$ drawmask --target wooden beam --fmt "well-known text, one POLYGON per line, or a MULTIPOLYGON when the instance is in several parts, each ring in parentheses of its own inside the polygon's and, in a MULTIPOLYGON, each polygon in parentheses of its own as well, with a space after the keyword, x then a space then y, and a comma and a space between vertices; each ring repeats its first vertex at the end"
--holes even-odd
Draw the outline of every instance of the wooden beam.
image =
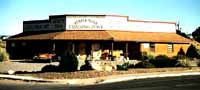
POLYGON ((112 61, 113 57, 112 59, 113 55, 114 46, 114 42, 111 42, 111 57, 110 57, 112 61))
POLYGON ((126 55, 128 52, 128 42, 126 42, 126 55))

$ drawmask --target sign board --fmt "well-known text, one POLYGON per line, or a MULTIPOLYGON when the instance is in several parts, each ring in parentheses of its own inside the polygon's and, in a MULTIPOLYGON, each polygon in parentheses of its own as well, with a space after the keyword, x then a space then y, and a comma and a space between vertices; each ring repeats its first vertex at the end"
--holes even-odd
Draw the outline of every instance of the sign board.
POLYGON ((102 16, 67 16, 66 19, 66 30, 101 30, 103 29, 103 25, 104 19, 102 16))
POLYGON ((23 24, 23 31, 40 31, 49 30, 49 23, 31 23, 27 24, 23 24))
POLYGON ((32 21, 24 23, 23 26, 24 31, 42 31, 47 30, 51 31, 62 30, 112 30, 129 31, 133 31, 152 32, 171 32, 175 33, 176 31, 176 25, 173 23, 156 22, 150 21, 128 20, 128 17, 122 16, 103 15, 69 15, 63 16, 65 15, 61 16, 63 17, 51 16, 49 20, 44 21, 40 20, 33 23, 31 23, 32 21))

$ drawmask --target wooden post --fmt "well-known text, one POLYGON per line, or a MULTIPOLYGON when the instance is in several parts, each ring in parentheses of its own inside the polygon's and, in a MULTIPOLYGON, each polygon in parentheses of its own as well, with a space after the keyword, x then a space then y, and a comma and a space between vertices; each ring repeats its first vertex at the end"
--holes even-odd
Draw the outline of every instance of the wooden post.
POLYGON ((52 52, 55 53, 55 46, 56 48, 55 44, 56 43, 53 43, 52 52))
POLYGON ((114 42, 112 42, 111 45, 111 57, 110 57, 112 61, 113 57, 112 59, 113 55, 114 46, 114 42))
POLYGON ((72 43, 72 52, 75 53, 75 45, 76 44, 72 43))
POLYGON ((126 54, 128 54, 128 42, 126 42, 126 54))

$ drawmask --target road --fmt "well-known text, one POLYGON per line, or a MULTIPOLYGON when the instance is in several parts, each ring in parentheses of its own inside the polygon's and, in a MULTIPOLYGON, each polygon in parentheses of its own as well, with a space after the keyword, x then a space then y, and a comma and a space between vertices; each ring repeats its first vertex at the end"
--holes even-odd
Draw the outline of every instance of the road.
POLYGON ((200 90, 200 76, 180 76, 182 77, 177 77, 159 78, 148 79, 138 80, 133 80, 121 82, 107 84, 103 84, 84 86, 74 86, 59 84, 42 83, 30 82, 26 82, 7 80, 0 80, 0 90, 200 90))

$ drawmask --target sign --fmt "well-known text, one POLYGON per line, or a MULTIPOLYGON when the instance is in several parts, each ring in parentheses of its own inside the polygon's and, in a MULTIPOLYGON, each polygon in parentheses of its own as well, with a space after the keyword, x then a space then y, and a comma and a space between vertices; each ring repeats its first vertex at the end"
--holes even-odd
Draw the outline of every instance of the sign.
POLYGON ((23 31, 36 31, 49 30, 49 23, 35 23, 31 24, 23 24, 23 31))
POLYGON ((103 18, 99 18, 98 16, 94 16, 90 17, 92 16, 86 16, 88 17, 84 16, 80 17, 82 16, 75 17, 77 16, 72 17, 74 16, 69 16, 68 15, 67 20, 66 24, 67 22, 66 29, 69 30, 102 30, 103 28, 102 21, 103 23, 103 18))

